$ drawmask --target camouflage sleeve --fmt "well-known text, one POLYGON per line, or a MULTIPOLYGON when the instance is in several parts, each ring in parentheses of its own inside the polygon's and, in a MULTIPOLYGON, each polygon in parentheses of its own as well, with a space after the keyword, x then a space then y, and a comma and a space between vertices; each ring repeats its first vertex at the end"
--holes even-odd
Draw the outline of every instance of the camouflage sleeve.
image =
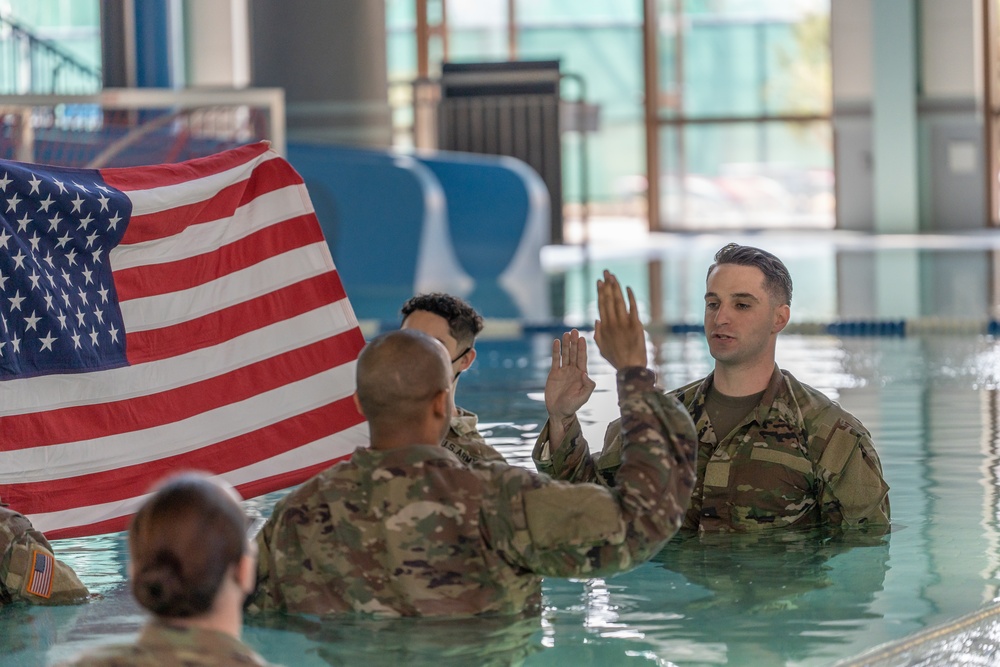
POLYGON ((537 470, 556 479, 576 483, 598 481, 593 459, 589 451, 589 446, 583 434, 578 420, 574 419, 572 425, 566 432, 563 440, 554 447, 550 441, 549 421, 546 422, 537 440, 532 453, 532 457, 537 470))
MULTIPOLYGON (((326 536, 332 531, 328 509, 316 488, 324 482, 315 476, 277 502, 270 517, 258 534, 256 540, 258 551, 257 578, 255 590, 249 597, 244 609, 250 613, 269 611, 290 611, 294 613, 332 614, 348 611, 333 586, 328 583, 329 572, 337 572, 337 566, 331 565, 339 549, 354 550, 357 545, 342 545, 331 541, 326 536)), ((365 582, 359 580, 359 585, 364 586, 365 582)))
POLYGON ((869 434, 865 429, 844 419, 839 419, 831 431, 818 464, 819 472, 823 485, 821 504, 825 522, 834 525, 845 524, 850 527, 867 526, 886 526, 890 525, 889 488, 883 477, 881 464, 869 434))
POLYGON ((277 589, 272 578, 273 563, 274 553, 272 547, 274 528, 278 517, 282 515, 285 502, 284 498, 276 503, 271 516, 258 533, 256 537, 256 543, 258 554, 256 588, 249 598, 246 605, 247 610, 253 612, 280 609, 281 605, 277 589))
POLYGON ((694 486, 697 441, 693 423, 681 403, 653 388, 653 373, 643 368, 629 368, 618 373, 619 399, 626 445, 622 452, 622 464, 615 476, 614 489, 592 484, 569 484, 539 476, 533 489, 510 495, 510 509, 485 518, 495 544, 512 563, 544 576, 598 576, 630 569, 654 555, 680 526, 694 486))
POLYGON ((589 446, 582 433, 579 421, 575 420, 561 442, 553 449, 549 437, 549 422, 545 424, 536 442, 532 455, 537 470, 556 479, 577 483, 584 482, 592 482, 611 487, 615 486, 615 475, 621 466, 623 441, 622 440, 621 419, 616 419, 610 423, 606 430, 602 452, 595 461, 589 450, 589 446))
POLYGON ((622 463, 623 439, 622 422, 620 418, 611 422, 607 428, 604 440, 604 445, 595 465, 599 481, 609 486, 615 486, 615 476, 622 463))

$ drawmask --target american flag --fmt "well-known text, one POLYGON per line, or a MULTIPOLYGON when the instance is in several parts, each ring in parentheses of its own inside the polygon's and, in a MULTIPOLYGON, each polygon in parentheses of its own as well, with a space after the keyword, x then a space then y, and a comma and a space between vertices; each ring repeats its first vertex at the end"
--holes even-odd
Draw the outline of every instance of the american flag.
POLYGON ((30 517, 35 527, 54 538, 122 530, 154 482, 174 470, 196 469, 218 474, 248 498, 297 484, 367 442, 367 431, 352 402, 355 360, 364 342, 300 176, 264 142, 184 163, 87 171, 0 160, 0 499, 30 517))
POLYGON ((47 599, 51 597, 54 568, 53 557, 49 553, 38 550, 34 550, 32 556, 32 565, 31 570, 28 576, 28 581, 26 587, 26 591, 47 599))

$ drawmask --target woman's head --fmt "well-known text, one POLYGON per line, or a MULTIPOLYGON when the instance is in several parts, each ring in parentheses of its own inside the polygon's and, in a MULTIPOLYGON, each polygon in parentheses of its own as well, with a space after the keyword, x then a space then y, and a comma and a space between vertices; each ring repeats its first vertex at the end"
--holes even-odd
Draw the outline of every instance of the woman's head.
POLYGON ((170 618, 186 618, 200 616, 210 611, 225 577, 234 576, 241 559, 248 551, 245 516, 238 502, 236 492, 203 474, 185 473, 170 478, 158 487, 131 521, 129 533, 133 593, 142 606, 157 615, 170 618))

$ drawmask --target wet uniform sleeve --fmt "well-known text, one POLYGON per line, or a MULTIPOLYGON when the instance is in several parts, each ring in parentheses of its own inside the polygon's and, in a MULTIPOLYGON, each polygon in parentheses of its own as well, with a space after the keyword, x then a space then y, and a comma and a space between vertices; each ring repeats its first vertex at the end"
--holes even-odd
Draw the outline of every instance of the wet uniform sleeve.
POLYGON ((555 479, 571 482, 597 482, 598 480, 593 459, 589 451, 589 446, 582 432, 579 421, 574 418, 572 425, 567 429, 562 441, 553 448, 550 439, 550 428, 547 420, 539 436, 532 453, 533 461, 537 470, 555 479))
POLYGON ((654 373, 642 368, 629 368, 618 373, 619 399, 626 445, 622 448, 621 465, 614 477, 614 489, 595 484, 573 484, 536 476, 533 488, 505 491, 509 505, 484 518, 495 547, 501 550, 509 562, 544 576, 596 576, 630 569, 654 555, 680 526, 694 486, 697 439, 691 418, 679 402, 653 388, 654 373))
POLYGON ((841 419, 832 427, 818 464, 819 473, 823 483, 821 502, 824 522, 834 525, 845 524, 850 527, 879 526, 887 527, 890 523, 889 488, 883 477, 881 464, 869 434, 866 430, 841 419))
POLYGON ((595 461, 589 450, 589 446, 582 433, 579 422, 576 418, 557 447, 553 448, 549 438, 549 422, 546 423, 536 442, 532 456, 537 470, 556 479, 577 483, 582 482, 592 482, 613 487, 616 472, 621 465, 623 440, 622 442, 621 418, 611 422, 607 428, 602 451, 595 461))

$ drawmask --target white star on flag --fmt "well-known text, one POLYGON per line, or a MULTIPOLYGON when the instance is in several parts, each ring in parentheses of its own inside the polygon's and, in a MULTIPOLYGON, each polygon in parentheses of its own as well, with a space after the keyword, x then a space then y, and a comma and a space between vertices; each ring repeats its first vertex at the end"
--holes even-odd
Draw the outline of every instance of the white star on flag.
POLYGON ((149 488, 168 470, 180 468, 206 470, 231 483, 247 498, 298 484, 367 443, 367 430, 353 403, 355 361, 364 341, 301 178, 287 162, 262 143, 179 164, 93 170, 0 161, 0 453, 0 495, 51 539, 123 530, 149 488))

